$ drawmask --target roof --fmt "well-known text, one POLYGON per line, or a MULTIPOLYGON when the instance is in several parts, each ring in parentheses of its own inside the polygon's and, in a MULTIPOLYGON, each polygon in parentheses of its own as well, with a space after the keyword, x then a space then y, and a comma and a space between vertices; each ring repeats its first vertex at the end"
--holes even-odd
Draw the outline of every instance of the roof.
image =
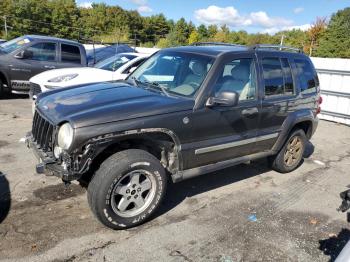
POLYGON ((119 53, 121 54, 134 55, 132 56, 139 57, 147 57, 151 55, 152 54, 142 53, 129 53, 125 52, 127 53, 119 53))
POLYGON ((24 37, 33 38, 31 39, 47 40, 52 40, 64 42, 69 43, 76 44, 80 44, 76 41, 60 38, 47 36, 37 35, 26 35, 22 37, 24 37))
POLYGON ((239 52, 252 50, 248 47, 244 46, 238 46, 240 45, 234 46, 213 45, 207 45, 203 46, 186 46, 170 48, 164 49, 168 51, 183 52, 192 53, 196 54, 205 55, 216 56, 222 53, 231 52, 239 52))
POLYGON ((236 52, 262 52, 292 54, 298 56, 298 55, 303 56, 305 55, 301 52, 296 52, 298 49, 290 47, 269 45, 263 45, 249 46, 229 44, 227 45, 220 43, 217 45, 209 43, 211 44, 199 45, 195 45, 178 47, 168 48, 163 50, 173 52, 182 52, 195 54, 202 55, 217 56, 223 53, 236 52), (292 50, 292 52, 287 50, 292 50))

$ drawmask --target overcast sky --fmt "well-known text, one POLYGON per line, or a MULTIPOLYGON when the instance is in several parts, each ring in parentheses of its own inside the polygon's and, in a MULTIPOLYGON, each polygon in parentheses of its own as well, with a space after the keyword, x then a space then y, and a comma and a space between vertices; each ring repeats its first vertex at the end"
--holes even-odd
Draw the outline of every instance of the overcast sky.
POLYGON ((188 21, 191 20, 197 25, 202 23, 207 24, 227 24, 231 29, 238 30, 244 29, 249 32, 262 32, 273 33, 280 30, 296 28, 307 29, 314 20, 318 17, 329 17, 336 11, 350 6, 350 0, 270 0, 220 0, 216 1, 198 0, 97 0, 91 1, 81 0, 76 1, 81 6, 90 7, 92 2, 100 3, 104 2, 110 5, 118 5, 126 9, 131 9, 138 10, 140 14, 146 16, 159 13, 163 13, 168 18, 176 20, 183 17, 188 21))

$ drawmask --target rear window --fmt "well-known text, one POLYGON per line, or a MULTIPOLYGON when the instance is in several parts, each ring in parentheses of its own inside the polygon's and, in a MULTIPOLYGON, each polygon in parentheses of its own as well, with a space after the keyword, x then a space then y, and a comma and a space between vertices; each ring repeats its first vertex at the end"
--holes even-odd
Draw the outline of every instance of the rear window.
POLYGON ((81 56, 79 47, 77 46, 65 44, 61 44, 61 61, 64 62, 81 64, 81 56))
POLYGON ((318 77, 309 60, 305 59, 296 59, 294 60, 296 67, 297 71, 297 75, 299 79, 301 92, 303 94, 313 93, 316 92, 316 88, 318 85, 318 77))

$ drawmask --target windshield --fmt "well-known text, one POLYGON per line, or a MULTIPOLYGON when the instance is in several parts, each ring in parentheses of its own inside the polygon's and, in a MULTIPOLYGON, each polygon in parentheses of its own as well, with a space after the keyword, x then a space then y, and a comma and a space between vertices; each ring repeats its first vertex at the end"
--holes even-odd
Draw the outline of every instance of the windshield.
POLYGON ((111 45, 113 46, 108 46, 100 48, 96 48, 95 50, 89 50, 87 53, 87 58, 89 62, 90 65, 95 63, 96 64, 112 56, 123 53, 133 53, 136 51, 130 47, 126 45, 111 45))
POLYGON ((26 37, 20 37, 9 41, 2 44, 0 44, 0 50, 5 53, 10 53, 18 49, 19 49, 25 45, 31 42, 32 41, 30 38, 26 37))
POLYGON ((110 71, 115 71, 122 66, 128 62, 136 57, 136 56, 133 55, 119 54, 112 57, 106 59, 96 64, 94 67, 97 68, 110 71))
POLYGON ((178 95, 189 97, 193 97, 205 78, 213 63, 213 58, 208 56, 177 52, 159 52, 148 59, 127 78, 133 80, 137 85, 142 84, 151 87, 157 88, 168 95, 172 93, 178 95))

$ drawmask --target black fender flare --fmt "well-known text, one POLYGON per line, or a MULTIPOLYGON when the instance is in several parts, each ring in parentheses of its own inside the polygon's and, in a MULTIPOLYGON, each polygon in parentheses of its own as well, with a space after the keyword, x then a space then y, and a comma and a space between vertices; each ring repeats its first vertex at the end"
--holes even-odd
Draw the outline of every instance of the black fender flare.
POLYGON ((309 109, 303 109, 290 113, 288 116, 285 120, 282 125, 280 134, 272 149, 272 151, 277 152, 281 149, 288 137, 293 128, 298 124, 302 123, 303 122, 308 122, 312 125, 310 126, 311 130, 311 134, 308 137, 310 138, 314 131, 317 125, 317 121, 318 121, 315 117, 313 112, 309 109))
MULTIPOLYGON (((85 142, 80 148, 84 147, 88 149, 84 151, 82 159, 84 163, 90 162, 99 154, 109 146, 120 140, 124 138, 145 134, 156 133, 162 133, 167 135, 173 140, 174 144, 174 150, 176 154, 176 165, 179 170, 182 170, 183 162, 181 151, 181 146, 180 141, 177 135, 173 131, 166 128, 146 128, 142 129, 136 129, 110 133, 105 134, 94 137, 85 142)), ((72 153, 78 153, 77 151, 72 153)))

